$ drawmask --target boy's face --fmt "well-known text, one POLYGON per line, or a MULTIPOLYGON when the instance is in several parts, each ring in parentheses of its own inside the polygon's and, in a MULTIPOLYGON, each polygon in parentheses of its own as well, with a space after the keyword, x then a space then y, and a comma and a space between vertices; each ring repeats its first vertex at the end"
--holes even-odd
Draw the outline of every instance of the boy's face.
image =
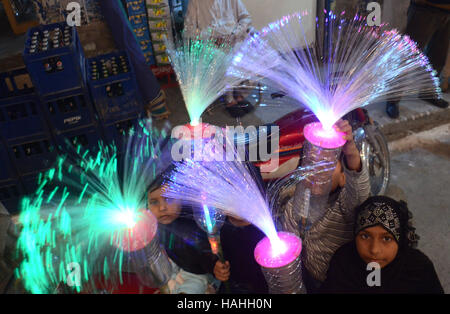
POLYGON ((345 175, 343 170, 342 167, 341 161, 338 161, 335 169, 332 175, 332 183, 331 192, 335 191, 338 187, 344 187, 345 183, 345 175))
POLYGON ((360 256, 366 263, 375 262, 379 264, 381 268, 383 268, 394 260, 398 251, 398 245, 391 233, 381 226, 377 225, 377 226, 370 227, 360 231, 356 237, 356 244, 357 250, 360 256))
POLYGON ((177 219, 181 211, 181 203, 177 200, 169 199, 162 196, 162 189, 161 187, 153 191, 148 194, 148 207, 153 214, 154 214, 160 224, 168 224, 172 223, 176 219, 177 219))

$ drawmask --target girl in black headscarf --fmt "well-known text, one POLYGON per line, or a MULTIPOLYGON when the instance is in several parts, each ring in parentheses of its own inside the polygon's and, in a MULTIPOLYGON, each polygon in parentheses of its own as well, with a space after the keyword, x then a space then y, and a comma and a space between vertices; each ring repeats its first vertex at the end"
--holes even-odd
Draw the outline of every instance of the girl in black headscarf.
POLYGON ((368 199, 358 207, 354 229, 355 239, 337 250, 330 263, 326 280, 321 288, 321 293, 443 293, 443 289, 430 259, 420 251, 416 249, 418 237, 414 232, 415 228, 410 224, 411 215, 404 201, 399 202, 384 196, 375 196, 368 199))

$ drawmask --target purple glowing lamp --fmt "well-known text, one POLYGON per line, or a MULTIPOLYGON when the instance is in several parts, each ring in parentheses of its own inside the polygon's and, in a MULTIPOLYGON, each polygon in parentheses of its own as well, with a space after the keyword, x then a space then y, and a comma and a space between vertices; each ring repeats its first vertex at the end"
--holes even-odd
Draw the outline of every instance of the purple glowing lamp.
POLYGON ((288 265, 297 259, 301 253, 302 243, 299 237, 291 233, 285 232, 278 232, 279 241, 272 243, 267 236, 258 243, 254 251, 254 255, 255 259, 259 265, 265 268, 280 268, 288 265))
POLYGON ((310 123, 305 126, 303 131, 305 137, 311 144, 327 149, 335 149, 343 146, 347 142, 343 137, 346 133, 336 131, 334 128, 328 129, 324 129, 320 122, 313 122, 315 123, 310 123))

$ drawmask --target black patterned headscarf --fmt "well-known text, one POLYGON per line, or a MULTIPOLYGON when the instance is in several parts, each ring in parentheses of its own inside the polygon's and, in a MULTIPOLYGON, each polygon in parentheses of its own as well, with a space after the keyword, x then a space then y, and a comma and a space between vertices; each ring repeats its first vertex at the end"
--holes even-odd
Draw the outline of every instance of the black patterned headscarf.
POLYGON ((404 201, 398 202, 386 196, 375 196, 369 198, 357 208, 357 216, 354 230, 356 235, 362 230, 373 226, 380 225, 392 234, 398 244, 402 246, 405 244, 412 247, 416 247, 419 237, 414 233, 415 229, 411 224, 412 215, 404 201))

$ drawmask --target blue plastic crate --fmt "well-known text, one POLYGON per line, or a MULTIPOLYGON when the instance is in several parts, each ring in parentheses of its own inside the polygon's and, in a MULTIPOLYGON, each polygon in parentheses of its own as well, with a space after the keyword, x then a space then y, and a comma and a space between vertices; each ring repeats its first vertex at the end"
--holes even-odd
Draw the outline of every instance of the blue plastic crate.
POLYGON ((6 145, 2 142, 0 140, 0 181, 4 181, 12 179, 16 177, 17 177, 16 171, 14 166, 12 163, 8 154, 6 145))
POLYGON ((46 181, 46 174, 48 173, 48 169, 44 171, 39 173, 37 173, 20 177, 20 180, 24 188, 24 192, 26 195, 30 195, 34 194, 41 185, 45 182, 45 186, 43 190, 44 191, 44 195, 48 195, 60 182, 55 179, 54 181, 46 181))
POLYGON ((139 41, 138 42, 142 51, 143 52, 144 52, 148 51, 153 52, 153 47, 152 43, 150 39, 143 39, 139 41))
POLYGON ((26 95, 0 99, 0 135, 7 141, 23 138, 33 135, 48 133, 47 123, 38 98, 33 94, 26 95))
POLYGON ((142 40, 151 40, 151 37, 149 29, 147 24, 143 24, 138 26, 133 27, 133 31, 135 35, 138 42, 142 40))
POLYGON ((119 120, 104 126, 105 142, 109 144, 115 144, 118 152, 123 152, 125 148, 124 140, 130 129, 138 125, 139 118, 144 117, 145 113, 141 111, 141 114, 134 115, 129 117, 125 119, 119 120))
POLYGON ((4 206, 10 214, 14 214, 20 211, 20 202, 25 193, 24 189, 20 181, 16 179, 17 180, 12 180, 0 182, 0 200, 4 206))
POLYGON ((63 152, 68 151, 81 145, 83 150, 98 151, 99 143, 101 141, 103 141, 103 135, 98 125, 94 124, 87 127, 78 128, 55 136, 55 141, 58 147, 58 150, 63 152))
POLYGON ((49 133, 45 135, 38 135, 32 136, 22 139, 11 141, 7 143, 8 153, 17 170, 19 175, 25 175, 39 172, 45 169, 51 168, 54 164, 57 155, 52 138, 49 133))
POLYGON ((151 56, 146 57, 146 64, 150 66, 155 66, 156 64, 156 60, 154 56, 155 55, 149 55, 151 56))
POLYGON ((0 73, 0 100, 8 99, 12 99, 16 97, 32 94, 36 91, 35 90, 29 74, 27 68, 19 68, 11 71, 0 73))
POLYGON ((42 181, 43 175, 39 173, 35 174, 24 176, 23 175, 20 179, 23 185, 25 194, 33 194, 37 189, 42 181))
POLYGON ((126 0, 126 7, 128 14, 128 15, 145 14, 146 14, 146 5, 145 0, 126 0))
POLYGON ((136 14, 132 14, 128 16, 131 26, 132 24, 132 27, 147 23, 147 16, 146 12, 142 12, 144 13, 136 14))
POLYGON ((23 56, 25 63, 37 92, 41 96, 45 96, 85 86, 85 60, 83 50, 75 27, 69 27, 65 22, 39 26, 29 29, 27 33, 23 56), (60 36, 65 36, 64 32, 67 32, 68 40, 66 43, 64 37, 58 37, 60 41, 57 48, 53 46, 53 36, 56 36, 56 29, 60 29, 60 36), (49 34, 50 42, 45 46, 44 41, 45 31, 49 34), (33 36, 37 36, 35 40, 33 36))
POLYGON ((146 60, 146 62, 148 65, 152 65, 156 64, 156 61, 155 56, 152 49, 148 49, 145 51, 143 51, 143 54, 146 60))
POLYGON ((136 80, 132 66, 125 52, 120 52, 100 56, 87 60, 88 83, 92 98, 102 124, 108 124, 120 119, 137 113, 143 110, 143 103, 138 89, 136 80))
POLYGON ((70 130, 90 125, 97 121, 94 107, 93 105, 87 88, 81 88, 46 97, 41 98, 42 107, 46 115, 52 130, 56 135, 70 130))
MULTIPOLYGON (((51 195, 54 190, 58 187, 61 193, 63 187, 67 192, 72 194, 81 192, 79 186, 73 185, 67 182, 69 167, 63 167, 59 169, 55 167, 41 172, 23 176, 20 177, 20 180, 23 185, 26 195, 30 195, 35 194, 39 187, 40 188, 39 193, 43 193, 42 195, 44 198, 51 195), (51 170, 53 173, 51 179, 48 177, 51 170), (60 177, 60 173, 62 176, 60 177)), ((80 169, 76 171, 73 171, 74 168, 72 167, 70 171, 72 172, 71 178, 76 180, 80 172, 84 170, 80 169)), ((58 203, 58 197, 52 199, 58 203)), ((74 166, 74 164, 70 165, 74 166)))

